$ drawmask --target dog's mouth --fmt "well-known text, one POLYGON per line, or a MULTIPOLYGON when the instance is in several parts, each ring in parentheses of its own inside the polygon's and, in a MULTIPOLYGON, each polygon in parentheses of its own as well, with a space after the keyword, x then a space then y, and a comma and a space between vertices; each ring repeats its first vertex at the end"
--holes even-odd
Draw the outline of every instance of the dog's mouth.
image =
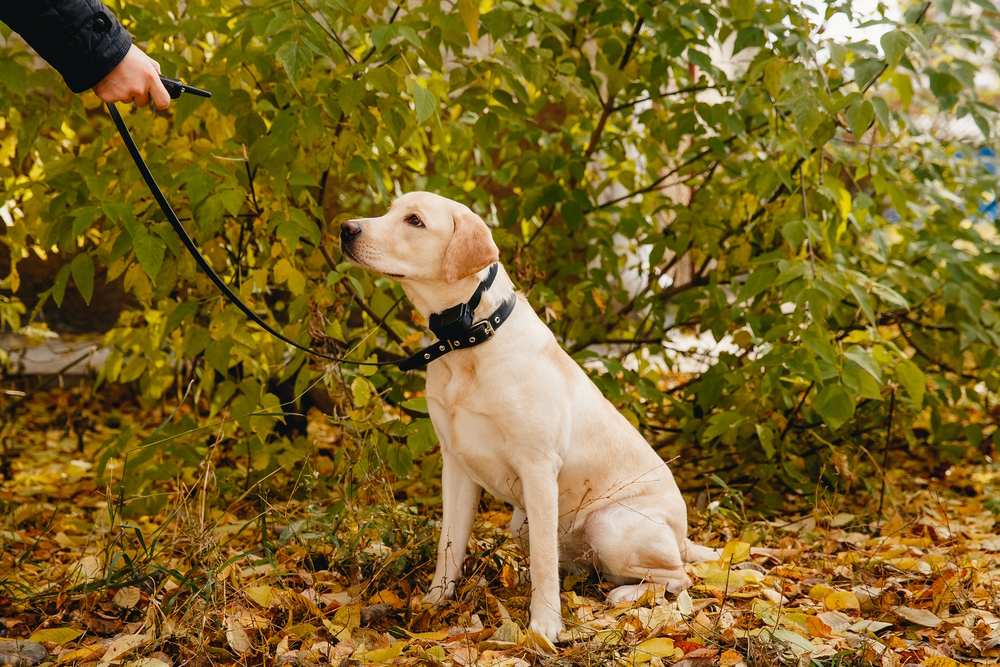
POLYGON ((342 252, 347 259, 353 263, 361 267, 379 274, 397 279, 402 279, 404 276, 400 274, 393 274, 371 266, 362 260, 352 251, 348 245, 342 243, 341 248, 342 252))

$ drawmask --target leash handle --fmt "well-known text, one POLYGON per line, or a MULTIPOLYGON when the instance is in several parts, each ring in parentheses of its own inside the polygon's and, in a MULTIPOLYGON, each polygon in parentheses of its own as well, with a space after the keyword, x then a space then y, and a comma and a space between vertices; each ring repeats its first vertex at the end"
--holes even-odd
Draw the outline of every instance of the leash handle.
POLYGON ((185 84, 179 80, 171 79, 160 74, 159 78, 162 84, 165 88, 172 99, 178 99, 184 93, 192 94, 199 97, 208 98, 212 98, 212 93, 208 91, 185 84))
MULTIPOLYGON (((167 218, 175 232, 201 268, 226 298, 230 301, 252 321, 268 333, 289 345, 308 354, 336 362, 363 366, 396 366, 396 362, 380 362, 354 361, 318 352, 293 341, 274 329, 244 303, 212 268, 180 221, 153 177, 116 106, 109 102, 107 108, 135 164, 160 208, 167 218)), ((177 93, 178 97, 183 92, 194 92, 186 89, 177 93)))

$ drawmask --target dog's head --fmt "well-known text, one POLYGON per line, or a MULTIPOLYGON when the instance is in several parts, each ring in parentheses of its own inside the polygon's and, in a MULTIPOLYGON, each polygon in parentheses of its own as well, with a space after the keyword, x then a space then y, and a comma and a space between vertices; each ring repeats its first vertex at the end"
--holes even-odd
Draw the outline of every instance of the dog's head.
POLYGON ((396 199, 382 217, 350 220, 341 225, 341 246, 344 256, 354 264, 379 274, 414 283, 453 283, 477 273, 499 259, 499 251, 485 222, 466 206, 432 193, 413 192, 396 199))

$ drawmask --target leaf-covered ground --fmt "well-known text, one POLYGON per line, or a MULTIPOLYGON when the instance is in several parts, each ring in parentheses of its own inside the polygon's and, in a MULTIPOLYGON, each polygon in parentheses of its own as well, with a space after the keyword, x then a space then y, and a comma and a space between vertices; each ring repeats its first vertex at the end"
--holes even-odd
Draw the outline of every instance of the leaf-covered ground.
MULTIPOLYGON (((634 604, 607 605, 603 596, 612 587, 595 576, 564 579, 565 633, 556 647, 525 631, 528 600, 526 557, 502 529, 510 515, 484 499, 462 587, 455 600, 435 609, 420 603, 432 566, 439 489, 433 479, 370 486, 331 514, 329 492, 309 491, 309 479, 294 479, 290 488, 268 494, 256 483, 234 499, 221 498, 210 457, 199 473, 159 483, 170 499, 160 515, 126 519, 120 510, 129 499, 115 496, 95 473, 95 455, 111 429, 88 415, 72 416, 70 391, 32 396, 4 444, 5 475, 0 485, 0 638, 40 642, 56 664, 125 664, 155 667, 195 664, 309 665, 408 664, 438 665, 611 664, 737 665, 804 664, 950 665, 995 664, 1000 660, 1000 546, 996 520, 1000 467, 952 468, 922 477, 920 461, 891 477, 883 519, 859 499, 819 500, 816 508, 766 522, 702 497, 703 511, 692 511, 692 537, 725 550, 723 560, 690 567, 695 587, 678 597, 649 594, 634 604)), ((149 431, 162 412, 110 399, 94 407, 149 431)), ((336 448, 337 430, 317 411, 310 412, 308 433, 313 442, 336 448)), ((311 461, 316 471, 324 468, 322 453, 311 461)))

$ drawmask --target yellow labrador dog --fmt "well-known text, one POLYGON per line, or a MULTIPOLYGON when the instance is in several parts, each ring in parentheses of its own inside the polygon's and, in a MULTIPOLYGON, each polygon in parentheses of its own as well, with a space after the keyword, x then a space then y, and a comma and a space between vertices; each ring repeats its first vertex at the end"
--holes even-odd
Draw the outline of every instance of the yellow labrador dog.
MULTIPOLYGON (((635 598, 656 584, 676 594, 691 584, 682 564, 719 558, 718 552, 687 540, 686 507, 669 469, 640 434, 600 392, 579 365, 569 357, 500 267, 474 312, 477 323, 512 305, 512 310, 489 341, 466 349, 460 346, 429 363, 426 388, 428 410, 441 445, 443 464, 443 518, 436 571, 425 601, 437 602, 455 593, 482 488, 514 507, 511 532, 529 546, 532 591, 530 629, 555 641, 562 628, 559 565, 595 568, 620 586, 608 595, 614 601, 635 598)), ((463 205, 431 193, 416 192, 397 198, 383 217, 345 221, 341 236, 343 253, 353 264, 400 281, 409 299, 425 319, 468 301, 489 276, 499 254, 485 221, 463 205)))

